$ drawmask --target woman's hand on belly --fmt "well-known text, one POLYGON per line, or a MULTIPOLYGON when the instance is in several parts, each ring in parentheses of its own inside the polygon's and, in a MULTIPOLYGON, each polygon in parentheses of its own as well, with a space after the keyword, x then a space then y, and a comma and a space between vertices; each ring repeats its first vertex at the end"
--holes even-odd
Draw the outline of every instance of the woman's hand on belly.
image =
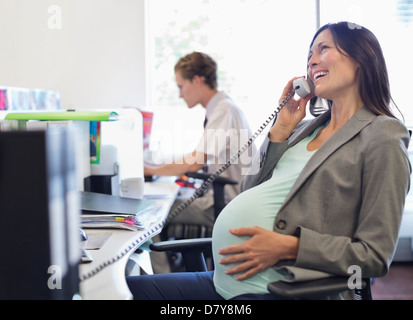
POLYGON ((298 251, 299 239, 292 236, 279 234, 269 230, 258 227, 251 227, 247 228, 230 229, 231 234, 242 237, 250 236, 250 239, 240 244, 220 249, 218 253, 226 257, 219 260, 219 263, 224 265, 237 263, 239 264, 226 270, 226 274, 232 275, 240 273, 236 278, 238 280, 244 280, 253 276, 259 272, 274 265, 281 260, 290 259, 296 259, 298 251))

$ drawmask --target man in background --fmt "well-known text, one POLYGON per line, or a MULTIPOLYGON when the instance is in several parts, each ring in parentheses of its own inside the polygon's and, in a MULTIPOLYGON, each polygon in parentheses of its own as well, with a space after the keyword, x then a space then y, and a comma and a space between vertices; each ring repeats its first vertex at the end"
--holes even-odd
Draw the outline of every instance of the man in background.
MULTIPOLYGON (((244 114, 225 92, 218 90, 217 75, 217 64, 209 55, 199 52, 193 52, 180 59, 175 66, 176 81, 180 92, 180 97, 184 99, 189 109, 193 108, 199 104, 206 110, 203 135, 198 145, 191 154, 185 155, 171 163, 152 167, 145 167, 145 175, 168 176, 181 176, 188 172, 195 172, 207 167, 209 173, 214 173, 234 155, 248 140, 252 135, 251 130, 244 114)), ((205 235, 210 236, 214 222, 214 205, 213 192, 211 188, 207 193, 195 200, 177 216, 165 227, 163 234, 167 233, 167 238, 189 238, 182 225, 190 225, 205 228, 205 235)), ((238 185, 225 185, 225 197, 227 203, 239 193, 239 184, 247 169, 250 165, 249 161, 242 161, 245 157, 239 159, 220 175, 238 182, 238 185)), ((250 150, 246 151, 250 160, 256 150, 253 144, 250 150)), ((177 199, 172 207, 171 212, 185 200, 177 199)), ((153 263, 155 270, 157 265, 153 263)))

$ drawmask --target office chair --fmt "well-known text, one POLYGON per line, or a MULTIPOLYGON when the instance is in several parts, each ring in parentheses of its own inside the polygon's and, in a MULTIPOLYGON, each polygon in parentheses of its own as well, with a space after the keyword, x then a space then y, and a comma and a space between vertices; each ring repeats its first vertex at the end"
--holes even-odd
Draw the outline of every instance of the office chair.
MULTIPOLYGON (((273 282, 268 284, 268 291, 281 299, 314 300, 337 294, 344 291, 349 290, 348 283, 348 277, 340 276, 333 276, 328 278, 298 282, 292 282, 292 283, 280 281, 273 282)), ((182 253, 184 265, 187 272, 200 272, 207 271, 207 267, 205 262, 204 253, 211 249, 212 242, 212 238, 200 238, 196 239, 191 239, 167 241, 150 244, 150 249, 158 252, 169 251, 182 253)), ((354 289, 354 300, 372 300, 371 287, 369 277, 361 280, 361 289, 354 289)))
MULTIPOLYGON (((173 223, 173 224, 166 226, 161 233, 161 240, 166 240, 170 238, 170 236, 178 240, 181 239, 208 238, 212 236, 212 227, 208 226, 191 224, 173 223), (170 228, 174 228, 171 231, 170 228)), ((219 214, 226 205, 224 189, 225 185, 236 185, 237 182, 228 178, 219 176, 212 182, 214 206, 214 219, 215 221, 219 214)), ((184 255, 182 255, 182 262, 180 258, 181 256, 178 251, 165 250, 167 253, 168 259, 172 270, 175 271, 181 270, 185 264, 189 264, 191 259, 198 259, 198 255, 196 253, 193 255, 188 252, 184 255)), ((196 172, 189 172, 185 174, 186 177, 205 181, 208 180, 211 175, 201 171, 196 172)), ((212 268, 212 251, 206 247, 205 256, 211 268, 212 268)), ((201 260, 194 260, 201 264, 201 260)), ((204 261, 204 257, 202 257, 202 261, 204 261)))
MULTIPOLYGON (((200 225, 182 224, 173 224, 175 229, 173 233, 177 235, 175 239, 201 238, 212 237, 212 228, 200 225)), ((214 205, 214 219, 216 219, 226 204, 225 197, 224 189, 226 185, 235 185, 239 182, 223 177, 219 176, 212 182, 214 205)), ((210 174, 198 171, 199 172, 189 172, 185 174, 186 177, 205 181, 211 176, 210 174)), ((163 239, 167 238, 164 233, 163 239)))
MULTIPOLYGON (((235 181, 221 176, 218 176, 212 183, 214 198, 214 214, 215 220, 226 205, 224 189, 225 185, 235 185, 239 183, 235 181)), ((185 174, 187 177, 206 181, 211 175, 207 173, 201 172, 190 172, 185 174)))

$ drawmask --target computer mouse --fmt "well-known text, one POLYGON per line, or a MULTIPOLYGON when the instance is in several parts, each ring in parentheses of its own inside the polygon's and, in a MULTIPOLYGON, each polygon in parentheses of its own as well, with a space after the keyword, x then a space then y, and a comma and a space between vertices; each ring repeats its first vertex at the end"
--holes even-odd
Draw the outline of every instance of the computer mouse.
POLYGON ((81 242, 87 241, 88 239, 88 237, 85 231, 81 228, 78 230, 80 230, 80 234, 81 242))

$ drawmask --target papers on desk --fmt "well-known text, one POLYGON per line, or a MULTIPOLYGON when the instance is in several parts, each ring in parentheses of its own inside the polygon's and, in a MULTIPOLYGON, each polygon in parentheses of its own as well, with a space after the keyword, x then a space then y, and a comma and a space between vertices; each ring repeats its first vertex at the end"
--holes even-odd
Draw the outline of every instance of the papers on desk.
POLYGON ((156 201, 150 200, 142 200, 125 198, 103 194, 87 192, 81 192, 81 198, 82 220, 81 224, 82 228, 100 228, 123 229, 135 231, 147 229, 151 223, 158 220, 162 205, 156 201))

